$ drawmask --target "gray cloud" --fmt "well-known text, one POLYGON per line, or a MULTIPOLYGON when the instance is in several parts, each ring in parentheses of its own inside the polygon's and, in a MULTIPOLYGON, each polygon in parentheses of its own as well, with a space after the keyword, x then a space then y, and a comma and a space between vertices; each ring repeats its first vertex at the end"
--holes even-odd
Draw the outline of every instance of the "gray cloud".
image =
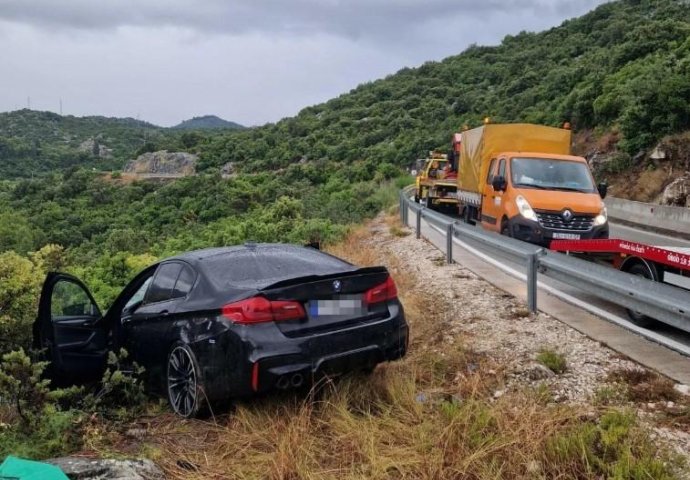
POLYGON ((145 0, 61 0, 0 0, 0 19, 34 25, 92 30, 128 26, 171 26, 187 28, 206 33, 240 34, 250 32, 261 32, 276 35, 288 33, 306 35, 325 32, 350 38, 388 38, 391 33, 404 36, 407 30, 433 20, 461 18, 489 18, 494 15, 510 14, 566 17, 576 12, 584 11, 601 2, 596 0, 486 0, 233 0, 145 0))

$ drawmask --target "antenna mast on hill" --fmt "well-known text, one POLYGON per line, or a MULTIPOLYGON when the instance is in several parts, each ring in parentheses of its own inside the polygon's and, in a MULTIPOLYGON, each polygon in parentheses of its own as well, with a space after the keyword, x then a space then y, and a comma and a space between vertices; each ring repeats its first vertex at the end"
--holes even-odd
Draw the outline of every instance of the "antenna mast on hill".
POLYGON ((60 98, 59 101, 59 111, 61 117, 63 114, 63 107, 62 98, 60 98))
POLYGON ((30 96, 27 96, 27 107, 30 111, 31 107, 31 100, 30 96))

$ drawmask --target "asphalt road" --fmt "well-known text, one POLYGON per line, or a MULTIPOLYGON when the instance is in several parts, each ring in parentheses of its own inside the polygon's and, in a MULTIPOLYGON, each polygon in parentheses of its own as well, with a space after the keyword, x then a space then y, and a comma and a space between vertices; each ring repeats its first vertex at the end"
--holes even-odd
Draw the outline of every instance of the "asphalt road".
POLYGON ((612 223, 610 225, 610 238, 621 238, 632 241, 661 247, 666 246, 690 248, 690 241, 683 239, 634 228, 633 227, 612 223))

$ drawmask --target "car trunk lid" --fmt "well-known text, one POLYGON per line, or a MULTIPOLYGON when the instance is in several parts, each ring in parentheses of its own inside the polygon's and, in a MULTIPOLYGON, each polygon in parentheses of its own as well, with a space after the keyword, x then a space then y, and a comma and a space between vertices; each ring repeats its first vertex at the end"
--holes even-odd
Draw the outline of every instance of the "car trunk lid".
POLYGON ((276 324, 284 335, 294 337, 343 328, 353 325, 375 321, 388 316, 388 303, 384 286, 390 276, 384 267, 368 267, 349 272, 317 277, 306 277, 293 279, 270 286, 261 293, 270 301, 296 301, 302 304, 306 314, 303 318, 277 321, 276 324))

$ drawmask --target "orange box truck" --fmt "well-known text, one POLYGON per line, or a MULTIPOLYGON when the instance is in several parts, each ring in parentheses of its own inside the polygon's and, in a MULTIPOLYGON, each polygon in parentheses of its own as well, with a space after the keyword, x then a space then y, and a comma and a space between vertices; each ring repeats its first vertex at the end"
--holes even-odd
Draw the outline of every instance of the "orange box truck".
POLYGON ((553 240, 608 239, 608 225, 606 209, 602 200, 606 194, 606 184, 596 185, 586 160, 581 157, 571 155, 571 130, 528 124, 487 124, 481 127, 462 132, 457 181, 457 192, 460 214, 467 223, 479 222, 485 228, 525 241, 546 246, 553 240))

